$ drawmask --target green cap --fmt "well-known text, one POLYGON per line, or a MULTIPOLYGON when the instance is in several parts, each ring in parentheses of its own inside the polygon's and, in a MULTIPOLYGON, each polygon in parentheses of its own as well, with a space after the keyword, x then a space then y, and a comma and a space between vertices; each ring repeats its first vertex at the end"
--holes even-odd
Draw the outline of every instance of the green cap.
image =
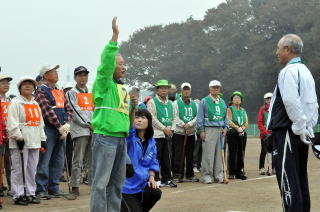
POLYGON ((159 80, 158 82, 157 80, 156 86, 157 88, 163 86, 170 88, 171 86, 170 84, 169 86, 168 80, 159 80))
POLYGON ((244 99, 243 95, 240 91, 236 91, 232 93, 234 94, 231 95, 230 101, 232 102, 233 97, 236 95, 240 96, 241 100, 241 103, 243 103, 244 99))

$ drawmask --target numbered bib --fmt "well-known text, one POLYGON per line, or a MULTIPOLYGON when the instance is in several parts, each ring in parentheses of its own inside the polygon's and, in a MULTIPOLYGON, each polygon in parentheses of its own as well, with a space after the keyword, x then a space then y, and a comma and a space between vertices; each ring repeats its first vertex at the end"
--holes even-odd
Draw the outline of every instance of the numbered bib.
POLYGON ((77 93, 78 100, 78 104, 81 110, 84 111, 93 111, 93 107, 92 94, 90 93, 77 93))
POLYGON ((27 126, 31 126, 36 127, 34 126, 39 126, 40 122, 40 109, 38 105, 36 104, 24 104, 24 107, 26 119, 25 125, 27 126))
POLYGON ((8 110, 10 103, 11 102, 6 101, 8 102, 1 102, 2 117, 5 122, 7 119, 8 114, 8 110))
POLYGON ((118 84, 117 85, 119 96, 119 104, 118 111, 126 114, 129 115, 130 99, 130 98, 126 89, 124 85, 118 84))
POLYGON ((56 104, 56 108, 64 108, 65 97, 63 91, 55 89, 51 91, 53 92, 52 93, 55 99, 56 104))

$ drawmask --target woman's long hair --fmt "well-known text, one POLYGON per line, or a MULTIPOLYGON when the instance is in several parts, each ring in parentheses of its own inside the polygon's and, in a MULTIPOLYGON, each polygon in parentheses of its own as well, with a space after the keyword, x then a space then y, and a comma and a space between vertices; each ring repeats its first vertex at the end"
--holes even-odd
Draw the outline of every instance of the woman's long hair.
POLYGON ((144 109, 140 109, 135 112, 135 117, 146 117, 148 121, 148 125, 145 132, 145 141, 149 141, 149 139, 153 137, 154 133, 154 131, 152 125, 152 116, 150 112, 148 110, 144 109))

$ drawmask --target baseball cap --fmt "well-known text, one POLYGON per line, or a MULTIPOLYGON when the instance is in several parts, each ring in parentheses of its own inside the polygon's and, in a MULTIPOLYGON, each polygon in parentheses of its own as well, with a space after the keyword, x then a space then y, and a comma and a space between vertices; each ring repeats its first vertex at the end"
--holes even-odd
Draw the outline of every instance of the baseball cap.
POLYGON ((12 77, 8 77, 3 75, 0 75, 0 81, 6 79, 10 82, 10 80, 11 82, 13 78, 12 77))
POLYGON ((191 84, 186 82, 184 82, 183 84, 182 82, 181 89, 184 89, 182 88, 187 87, 191 88, 191 84))
POLYGON ((44 76, 44 74, 54 69, 57 69, 61 66, 57 65, 46 65, 48 66, 43 66, 40 71, 39 75, 42 77, 44 76))
POLYGON ((76 75, 82 72, 84 72, 88 74, 90 72, 87 70, 88 69, 83 66, 80 66, 78 67, 74 70, 74 75, 76 75))
POLYGON ((273 97, 273 94, 269 92, 264 95, 264 99, 271 98, 273 97))
POLYGON ((209 87, 217 86, 221 87, 221 83, 217 80, 214 80, 209 83, 209 87))

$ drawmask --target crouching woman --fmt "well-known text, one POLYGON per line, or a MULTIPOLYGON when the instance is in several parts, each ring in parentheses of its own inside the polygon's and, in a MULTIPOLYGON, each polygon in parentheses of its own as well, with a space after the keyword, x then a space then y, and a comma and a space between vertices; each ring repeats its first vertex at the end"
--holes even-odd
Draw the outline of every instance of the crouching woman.
POLYGON ((7 128, 9 136, 9 149, 10 147, 12 165, 11 172, 11 188, 14 194, 13 199, 16 205, 40 204, 40 201, 35 197, 36 184, 35 179, 39 156, 39 150, 41 146, 45 149, 45 144, 46 136, 44 130, 44 125, 42 115, 38 103, 34 100, 33 93, 37 84, 31 77, 23 77, 18 83, 18 88, 20 93, 21 94, 14 99, 9 107, 8 111, 7 128))
POLYGON ((131 211, 138 212, 147 212, 161 199, 161 192, 154 178, 155 176, 155 172, 159 172, 159 164, 156 158, 157 157, 157 153, 155 141, 153 137, 152 118, 151 113, 144 109, 136 111, 134 115, 134 126, 130 130, 129 137, 126 138, 127 144, 127 152, 135 172, 132 177, 126 179, 125 183, 122 190, 122 195, 121 212, 127 212, 131 211))

